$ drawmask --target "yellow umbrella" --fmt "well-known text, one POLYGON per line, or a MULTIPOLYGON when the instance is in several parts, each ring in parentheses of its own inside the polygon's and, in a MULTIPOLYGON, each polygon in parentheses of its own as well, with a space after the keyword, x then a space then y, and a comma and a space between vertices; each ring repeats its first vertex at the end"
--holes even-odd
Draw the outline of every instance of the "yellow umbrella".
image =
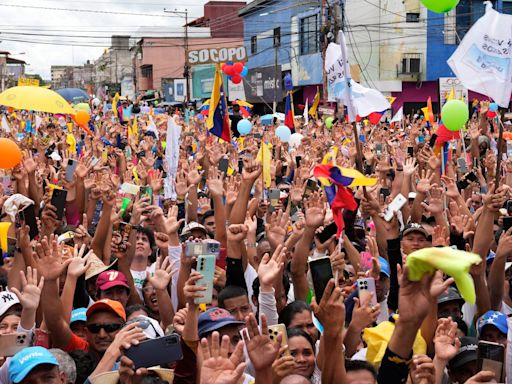
POLYGON ((0 94, 0 104, 20 110, 28 110, 52 113, 69 114, 77 114, 66 100, 56 92, 42 87, 17 86, 8 89, 0 94))

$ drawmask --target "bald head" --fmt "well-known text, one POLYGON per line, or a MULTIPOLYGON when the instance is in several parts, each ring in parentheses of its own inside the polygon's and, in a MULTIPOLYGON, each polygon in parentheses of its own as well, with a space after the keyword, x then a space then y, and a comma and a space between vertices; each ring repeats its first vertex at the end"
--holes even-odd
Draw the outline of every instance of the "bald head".
POLYGON ((294 374, 287 376, 281 380, 280 384, 311 384, 311 382, 303 376, 295 374, 294 374))

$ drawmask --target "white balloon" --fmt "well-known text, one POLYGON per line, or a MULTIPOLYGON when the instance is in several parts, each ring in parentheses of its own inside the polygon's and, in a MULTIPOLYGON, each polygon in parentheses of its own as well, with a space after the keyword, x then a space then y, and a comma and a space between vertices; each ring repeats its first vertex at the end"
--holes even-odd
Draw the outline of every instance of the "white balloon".
POLYGON ((100 100, 98 98, 94 98, 92 101, 93 105, 95 106, 99 106, 100 104, 100 100))
POLYGON ((288 142, 290 146, 294 148, 298 147, 301 143, 301 142, 304 137, 302 134, 298 133, 293 133, 290 137, 289 141, 288 142))

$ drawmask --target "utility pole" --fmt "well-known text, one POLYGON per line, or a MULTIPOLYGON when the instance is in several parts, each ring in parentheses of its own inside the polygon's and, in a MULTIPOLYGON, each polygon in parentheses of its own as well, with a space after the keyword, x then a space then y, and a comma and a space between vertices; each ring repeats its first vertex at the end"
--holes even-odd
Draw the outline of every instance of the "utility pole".
POLYGON ((180 15, 183 15, 185 19, 184 43, 184 53, 185 61, 183 75, 186 81, 185 94, 186 92, 186 102, 188 103, 190 100, 190 86, 189 82, 190 78, 190 67, 188 64, 188 51, 189 47, 188 28, 188 8, 183 11, 171 10, 164 9, 164 12, 169 13, 180 15))
POLYGON ((277 94, 278 78, 277 80, 278 72, 278 65, 279 49, 279 45, 274 36, 274 91, 273 110, 273 114, 276 114, 277 108, 277 94))

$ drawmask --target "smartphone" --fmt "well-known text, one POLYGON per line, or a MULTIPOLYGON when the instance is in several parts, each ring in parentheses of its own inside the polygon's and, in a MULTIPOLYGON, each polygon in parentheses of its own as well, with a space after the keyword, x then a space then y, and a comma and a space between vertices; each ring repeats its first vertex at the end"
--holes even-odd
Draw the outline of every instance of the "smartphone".
POLYGON ((337 234, 337 226, 335 222, 333 222, 328 225, 324 227, 323 231, 317 234, 316 235, 316 236, 321 243, 324 243, 332 237, 332 236, 337 234))
POLYGON ((357 280, 358 295, 360 302, 367 302, 369 301, 371 306, 378 305, 376 293, 375 279, 370 277, 368 278, 362 278, 357 280))
POLYGON ((457 159, 457 163, 459 168, 462 173, 467 173, 468 171, 466 160, 466 159, 462 157, 457 159))
POLYGON ((91 166, 94 167, 98 164, 99 160, 99 158, 98 158, 94 156, 93 156, 91 160, 91 166))
POLYGON ((241 174, 242 174, 243 170, 243 159, 239 159, 238 162, 238 173, 241 174))
POLYGON ((508 200, 505 205, 507 212, 508 215, 511 216, 512 216, 512 200, 508 200))
POLYGON ((473 168, 478 168, 479 164, 479 159, 475 158, 473 158, 473 168))
POLYGON ((153 203, 153 192, 151 187, 149 186, 140 186, 140 198, 147 197, 149 197, 150 198, 149 203, 151 206, 153 203))
POLYGON ((203 246, 201 242, 191 241, 185 241, 185 256, 188 257, 195 257, 199 256, 204 253, 203 252, 203 246))
POLYGON ((23 225, 28 225, 30 229, 29 230, 29 236, 31 240, 37 237, 39 233, 39 231, 35 214, 34 205, 30 203, 26 208, 19 212, 20 224, 23 225))
POLYGON ((295 157, 296 163, 296 167, 299 168, 301 163, 302 157, 303 156, 297 156, 295 157))
POLYGON ((229 166, 229 159, 225 158, 221 158, 219 162, 218 169, 222 172, 226 174, 229 166))
POLYGON ((384 200, 386 200, 386 198, 390 195, 390 191, 389 188, 385 187, 384 187, 380 189, 380 195, 381 193, 384 197, 384 200))
POLYGON ((505 232, 512 227, 512 217, 508 216, 503 218, 503 231, 505 232))
POLYGON ((430 148, 434 148, 438 135, 435 133, 430 137, 429 146, 430 148))
POLYGON ((407 202, 407 200, 402 194, 398 194, 389 205, 386 209, 385 213, 384 214, 384 218, 387 222, 391 221, 394 215, 394 213, 398 212, 407 202))
POLYGON ((414 148, 412 147, 407 147, 407 151, 408 157, 412 157, 410 158, 414 157, 414 148))
MULTIPOLYGON (((282 337, 281 342, 281 347, 285 347, 288 343, 288 341, 286 327, 284 324, 276 324, 268 327, 268 329, 269 337, 272 341, 277 340, 279 333, 282 337)), ((288 349, 287 349, 284 355, 290 355, 290 353, 288 349)))
POLYGON ((219 257, 220 253, 220 249, 221 245, 219 241, 212 239, 206 239, 202 241, 203 249, 202 254, 205 255, 213 255, 217 258, 219 257))
POLYGON ((0 357, 10 357, 21 351, 23 349, 30 346, 32 340, 24 333, 11 333, 13 334, 0 335, 0 357))
POLYGON ((3 188, 3 194, 6 196, 11 196, 13 193, 12 180, 10 176, 4 176, 0 177, 0 182, 3 188))
POLYGON ((318 304, 320 302, 328 282, 333 276, 331 265, 331 261, 329 257, 321 257, 308 262, 311 275, 313 283, 315 298, 318 304))
POLYGON ((180 337, 176 334, 173 334, 161 337, 144 341, 137 345, 131 347, 125 351, 125 355, 132 360, 136 368, 134 369, 151 367, 165 364, 181 360, 183 356, 180 337))
POLYGON ((478 180, 476 179, 478 179, 476 175, 472 170, 471 172, 470 172, 466 175, 465 179, 473 182, 478 180))
POLYGON ((303 196, 304 198, 308 198, 312 193, 318 190, 318 184, 315 180, 311 179, 308 179, 303 196))
POLYGON ((274 212, 280 199, 280 195, 281 191, 278 189, 271 189, 269 193, 269 202, 270 200, 269 212, 274 212))
POLYGON ((68 162, 66 169, 65 177, 66 181, 71 182, 73 181, 74 177, 75 170, 78 165, 78 161, 71 159, 69 159, 68 162))
POLYGON ((17 243, 17 239, 15 238, 8 237, 7 240, 7 247, 8 245, 7 253, 3 255, 7 257, 14 258, 15 256, 16 249, 17 243))
POLYGON ((141 157, 145 157, 145 151, 141 151, 137 153, 136 156, 138 159, 143 158, 141 157))
POLYGON ((57 208, 56 214, 58 219, 61 220, 63 217, 66 200, 67 194, 67 190, 61 189, 54 189, 52 193, 51 204, 57 208))
POLYGON ((200 298, 195 298, 194 301, 195 304, 209 304, 212 302, 213 284, 215 265, 216 258, 215 255, 200 255, 197 260, 196 270, 201 273, 203 277, 197 281, 196 285, 206 287, 206 291, 202 291, 203 296, 200 298))
MULTIPOLYGON (((136 195, 139 193, 142 187, 138 186, 137 185, 125 182, 121 185, 120 189, 122 193, 136 195)), ((98 182, 102 181, 100 176, 99 180, 95 180, 98 182)))
POLYGON ((504 383, 504 372, 505 349, 503 345, 496 343, 483 341, 479 341, 478 345, 477 358, 477 366, 478 371, 489 371, 494 372, 496 381, 499 383, 504 383))
POLYGON ((425 139, 424 135, 420 135, 418 138, 418 142, 419 144, 423 144, 425 143, 425 139))
POLYGON ((377 158, 380 159, 380 158, 382 154, 382 143, 376 143, 376 146, 375 144, 377 158))

